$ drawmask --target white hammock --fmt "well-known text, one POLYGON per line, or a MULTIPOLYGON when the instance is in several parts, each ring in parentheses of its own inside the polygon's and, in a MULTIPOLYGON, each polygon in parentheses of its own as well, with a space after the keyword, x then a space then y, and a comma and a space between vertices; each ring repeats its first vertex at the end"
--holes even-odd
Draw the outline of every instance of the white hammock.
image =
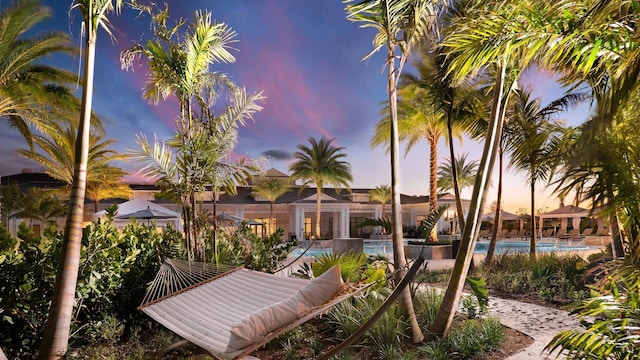
POLYGON ((141 309, 153 319, 185 339, 199 346, 220 359, 234 359, 250 354, 277 336, 315 317, 326 313, 337 303, 364 290, 366 286, 355 288, 341 283, 339 266, 313 280, 284 277, 240 268, 231 270, 202 265, 196 265, 174 260, 165 260, 160 272, 149 288, 141 309), (191 285, 192 280, 204 278, 204 274, 214 274, 213 278, 191 285))

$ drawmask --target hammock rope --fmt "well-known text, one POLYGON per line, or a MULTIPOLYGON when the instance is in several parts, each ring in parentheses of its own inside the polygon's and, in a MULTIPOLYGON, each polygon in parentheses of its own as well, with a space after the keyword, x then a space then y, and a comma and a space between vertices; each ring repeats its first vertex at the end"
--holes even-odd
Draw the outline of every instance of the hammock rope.
POLYGON ((242 268, 237 266, 218 265, 207 263, 195 262, 173 259, 164 259, 160 269, 153 280, 148 287, 139 309, 195 287, 211 281, 235 270, 242 268))

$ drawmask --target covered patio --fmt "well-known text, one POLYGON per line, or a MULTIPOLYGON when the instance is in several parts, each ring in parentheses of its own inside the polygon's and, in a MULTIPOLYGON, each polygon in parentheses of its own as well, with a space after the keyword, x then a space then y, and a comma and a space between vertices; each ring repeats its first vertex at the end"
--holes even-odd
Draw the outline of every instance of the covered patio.
POLYGON ((592 215, 589 210, 573 205, 566 205, 559 208, 539 215, 539 233, 543 234, 545 229, 549 229, 553 228, 553 236, 567 234, 570 229, 580 229, 581 222, 585 219, 590 218, 592 215))

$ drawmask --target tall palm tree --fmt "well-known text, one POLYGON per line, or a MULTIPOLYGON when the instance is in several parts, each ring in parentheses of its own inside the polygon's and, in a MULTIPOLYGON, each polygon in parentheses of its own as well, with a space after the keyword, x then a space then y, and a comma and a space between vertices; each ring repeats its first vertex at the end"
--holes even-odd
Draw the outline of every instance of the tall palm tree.
POLYGON ((75 83, 77 78, 75 74, 42 64, 41 59, 57 53, 75 54, 77 50, 73 47, 71 38, 65 33, 53 31, 42 35, 24 37, 32 28, 51 16, 51 10, 34 0, 20 0, 14 5, 4 9, 0 15, 1 30, 0 31, 0 116, 21 133, 30 144, 31 138, 31 126, 42 132, 48 132, 48 128, 62 114, 78 112, 78 102, 66 85, 75 83))
MULTIPOLYGON (((456 158, 455 162, 455 166, 457 170, 459 189, 461 190, 473 186, 475 177, 477 172, 478 164, 478 160, 467 161, 468 155, 467 153, 463 153, 456 158)), ((453 165, 450 158, 446 158, 443 163, 438 168, 438 182, 439 192, 443 193, 453 189, 453 165)))
MULTIPOLYGON (((436 113, 441 116, 441 121, 448 144, 450 158, 456 159, 453 143, 454 137, 461 139, 461 132, 470 130, 471 120, 478 118, 477 105, 482 92, 475 89, 469 79, 455 80, 453 74, 449 73, 450 60, 438 42, 441 36, 441 31, 433 31, 421 44, 418 60, 413 63, 418 75, 410 73, 403 74, 403 83, 410 86, 418 87, 425 92, 425 98, 436 113)), ((452 187, 456 200, 456 206, 460 228, 464 230, 464 215, 458 181, 458 172, 457 163, 452 163, 452 187)), ((431 175, 435 182, 437 171, 434 167, 431 175)), ((439 21, 439 27, 443 27, 446 22, 446 18, 439 21)), ((437 204, 432 204, 431 211, 437 209, 437 204)), ((484 112, 480 116, 484 116, 484 112)))
MULTIPOLYGON (((127 155, 118 153, 108 148, 115 140, 102 141, 102 133, 92 130, 90 136, 87 170, 86 187, 86 196, 93 201, 96 211, 100 200, 108 198, 128 198, 131 193, 130 187, 122 182, 122 177, 126 175, 125 171, 109 164, 113 161, 122 161, 128 159, 127 155)), ((50 126, 54 133, 50 136, 40 135, 33 135, 33 142, 40 151, 33 152, 27 149, 17 149, 19 154, 36 162, 43 166, 47 174, 54 178, 64 182, 71 188, 74 174, 76 133, 74 129, 74 124, 69 120, 62 120, 50 126)))
POLYGON ((527 65, 526 61, 521 62, 515 71, 516 75, 513 79, 507 78, 507 67, 523 56, 528 61, 532 60, 525 45, 514 42, 495 42, 505 33, 514 29, 503 27, 504 23, 521 25, 521 20, 515 3, 506 3, 499 1, 471 1, 452 10, 453 17, 442 44, 452 60, 448 70, 455 75, 454 80, 476 75, 481 71, 488 68, 494 68, 495 80, 485 143, 476 178, 459 250, 443 300, 430 330, 430 339, 445 334, 449 329, 456 311, 472 259, 474 246, 477 240, 492 171, 499 147, 505 115, 505 109, 510 91, 519 74, 527 65), (499 26, 495 26, 495 19, 505 21, 499 26))
POLYGON ((211 71, 210 67, 215 63, 230 63, 236 61, 230 50, 236 34, 225 23, 214 23, 210 12, 197 11, 193 22, 188 30, 177 40, 185 21, 180 21, 173 27, 167 26, 168 6, 163 10, 156 10, 154 5, 142 6, 138 4, 138 8, 151 16, 154 39, 144 44, 137 44, 124 51, 121 55, 122 68, 132 69, 134 60, 139 57, 148 59, 149 77, 143 89, 143 97, 156 104, 172 95, 177 97, 180 108, 177 123, 177 134, 168 144, 168 148, 157 142, 152 147, 144 136, 137 139, 143 150, 137 154, 152 167, 147 169, 159 175, 180 201, 184 220, 184 232, 191 249, 204 256, 199 239, 197 194, 211 187, 216 191, 246 172, 240 171, 235 175, 216 165, 222 164, 237 142, 236 126, 243 124, 262 108, 256 102, 264 99, 261 93, 247 94, 246 90, 237 86, 223 74, 211 71), (223 96, 228 96, 228 104, 219 115, 214 112, 214 104, 223 96), (181 167, 171 169, 172 165, 166 162, 174 151, 181 167), (227 177, 223 179, 219 176, 221 170, 227 177), (207 153, 215 157, 199 156, 207 153))
POLYGON ((382 206, 382 218, 386 220, 386 213, 385 209, 386 205, 391 199, 391 190, 388 184, 379 185, 369 191, 369 197, 370 201, 379 202, 382 206))
POLYGON ((37 220, 44 224, 51 221, 56 218, 64 216, 67 210, 66 206, 54 194, 51 190, 47 190, 40 188, 30 188, 28 190, 21 210, 14 214, 15 217, 20 218, 24 218, 33 220, 37 220))
POLYGON ((85 36, 83 87, 81 102, 81 113, 75 147, 73 184, 69 204, 69 209, 65 226, 62 254, 54 288, 54 292, 42 342, 38 355, 38 359, 59 359, 64 357, 67 350, 74 299, 79 265, 82 231, 89 145, 96 43, 97 39, 98 29, 102 28, 110 35, 110 23, 107 15, 113 11, 118 12, 122 6, 123 0, 75 0, 72 4, 72 9, 77 9, 81 12, 83 21, 83 32, 85 36))
POLYGON ((270 202, 269 233, 270 235, 275 230, 272 226, 274 205, 276 200, 286 193, 290 191, 290 186, 288 182, 284 180, 277 178, 273 177, 269 177, 260 181, 254 188, 252 192, 254 196, 258 196, 263 198, 270 202))
MULTIPOLYGON (((406 142, 405 155, 409 152, 418 141, 425 139, 429 146, 429 213, 434 212, 437 208, 437 182, 438 144, 439 140, 446 132, 446 124, 442 115, 431 105, 428 92, 410 83, 408 84, 401 83, 398 92, 399 96, 398 103, 398 136, 400 141, 406 142)), ((385 116, 377 123, 372 139, 370 143, 372 147, 390 143, 390 119, 388 115, 389 107, 384 110, 385 116)), ((430 233, 431 241, 437 241, 437 229, 435 225, 430 233)))
POLYGON ((334 139, 329 139, 322 137, 319 141, 311 137, 308 139, 310 147, 301 144, 297 146, 298 150, 293 155, 296 161, 290 165, 291 174, 292 179, 299 179, 303 180, 303 186, 307 186, 314 183, 316 187, 316 206, 315 237, 320 239, 321 233, 321 228, 320 224, 321 214, 321 200, 324 187, 331 184, 338 191, 343 187, 350 191, 350 182, 353 181, 350 164, 343 160, 346 156, 344 147, 337 147, 332 145, 334 139))
MULTIPOLYGON (((434 18, 433 7, 434 1, 414 0, 366 0, 357 2, 347 0, 347 16, 349 20, 361 23, 362 27, 375 29, 374 47, 364 58, 365 60, 381 49, 386 48, 387 87, 390 121, 390 146, 392 209, 392 237, 394 253, 394 266, 398 270, 395 275, 398 283, 406 272, 405 267, 404 247, 400 204, 399 181, 399 158, 398 151, 399 145, 397 95, 397 86, 405 64, 411 53, 412 48, 429 29, 434 18)), ((414 342, 421 342, 424 337, 415 316, 410 290, 406 288, 399 299, 404 312, 408 316, 412 331, 412 338, 414 342)))
POLYGON ((559 99, 553 101, 541 109, 540 99, 531 99, 531 91, 518 89, 515 93, 510 114, 509 125, 505 129, 507 151, 511 153, 511 158, 509 166, 526 171, 530 189, 531 204, 530 253, 531 259, 536 257, 536 245, 535 202, 535 186, 539 181, 548 182, 554 169, 556 154, 560 144, 563 128, 561 124, 554 119, 558 113, 564 111, 567 107, 583 98, 581 94, 568 94, 559 99))

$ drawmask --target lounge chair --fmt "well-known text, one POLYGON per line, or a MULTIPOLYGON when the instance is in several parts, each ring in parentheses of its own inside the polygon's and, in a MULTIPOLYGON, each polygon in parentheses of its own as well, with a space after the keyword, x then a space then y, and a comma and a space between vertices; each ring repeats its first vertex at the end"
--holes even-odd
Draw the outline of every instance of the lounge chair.
POLYGON ((565 239, 572 240, 580 237, 580 229, 578 228, 574 229, 572 229, 569 233, 562 237, 565 239))
POLYGON ((542 237, 552 237, 554 234, 554 230, 553 228, 549 228, 549 229, 544 230, 542 234, 542 237))
MULTIPOLYGON (((312 280, 293 278, 263 273, 242 268, 230 269, 217 269, 209 265, 167 259, 156 277, 149 287, 140 309, 155 320, 185 339, 201 347, 219 359, 237 359, 253 352, 277 336, 317 316, 325 314, 336 304, 367 289, 369 285, 354 286, 342 283, 339 266, 335 266, 319 277, 312 280)), ((392 295, 397 297, 401 290, 415 273, 424 260, 420 256, 414 264, 392 295)))

